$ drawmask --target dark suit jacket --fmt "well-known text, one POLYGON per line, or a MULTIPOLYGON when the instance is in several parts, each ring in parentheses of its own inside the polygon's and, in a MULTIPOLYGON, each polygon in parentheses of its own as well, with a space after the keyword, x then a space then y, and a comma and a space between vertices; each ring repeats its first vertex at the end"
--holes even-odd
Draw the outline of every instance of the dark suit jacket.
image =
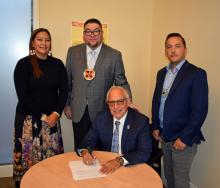
MULTIPOLYGON (((122 139, 121 144, 123 157, 129 162, 129 165, 146 162, 150 157, 151 152, 152 148, 152 143, 150 131, 148 122, 150 121, 147 117, 132 109, 129 109, 125 122, 122 134, 122 139)), ((92 151, 96 145, 99 144, 99 149, 103 151, 111 151, 111 147, 113 134, 113 118, 109 111, 104 111, 98 115, 89 131, 87 135, 83 140, 79 148, 91 148, 92 151)))
POLYGON ((81 44, 69 48, 67 56, 66 65, 68 77, 68 93, 67 106, 71 106, 73 117, 73 122, 77 123, 80 121, 85 111, 86 105, 88 105, 89 116, 92 122, 99 111, 103 111, 107 107, 105 103, 105 99, 107 92, 112 85, 116 85, 124 87, 130 94, 130 87, 126 79, 124 67, 121 54, 120 52, 104 44, 103 44, 96 62, 94 69, 96 74, 94 79, 90 81, 84 79, 83 72, 87 67, 86 44, 81 44))
MULTIPOLYGON (((187 145, 191 147, 193 143, 200 143, 204 138, 201 131, 201 128, 207 115, 208 109, 208 88, 207 77, 206 72, 202 69, 195 66, 186 61, 181 68, 178 73, 168 95, 166 100, 164 109, 163 128, 163 135, 165 142, 173 141, 179 138, 187 145)), ((167 71, 166 67, 158 72, 157 76, 157 80, 156 87, 154 93, 152 105, 152 123, 153 129, 159 129, 159 110, 160 104, 163 85, 165 77, 167 71)))

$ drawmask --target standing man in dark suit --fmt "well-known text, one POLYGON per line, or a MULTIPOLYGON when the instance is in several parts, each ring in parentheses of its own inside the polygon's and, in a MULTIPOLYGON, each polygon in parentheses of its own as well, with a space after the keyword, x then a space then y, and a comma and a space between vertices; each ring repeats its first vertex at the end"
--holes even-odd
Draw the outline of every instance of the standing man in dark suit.
POLYGON ((185 58, 187 50, 184 38, 178 33, 172 33, 167 36, 165 44, 165 53, 170 62, 168 66, 160 70, 157 75, 157 81, 152 104, 152 111, 153 135, 157 140, 161 140, 164 154, 164 170, 167 181, 168 188, 190 188, 190 179, 189 175, 193 159, 197 152, 197 145, 205 140, 202 134, 201 129, 207 115, 208 109, 208 89, 207 76, 204 70, 189 63, 185 58))
POLYGON ((99 144, 100 150, 105 151, 110 151, 115 152, 120 154, 120 157, 118 157, 113 160, 108 161, 102 165, 101 172, 107 174, 112 172, 118 168, 123 165, 134 165, 134 164, 147 162, 150 157, 152 146, 151 136, 149 128, 149 119, 137 111, 133 109, 129 108, 130 98, 128 92, 123 88, 119 86, 112 86, 108 92, 106 99, 109 109, 100 113, 94 121, 93 124, 85 138, 83 140, 78 151, 83 158, 84 163, 88 165, 94 163, 94 156, 91 154, 96 145, 99 144))
POLYGON ((66 107, 64 108, 64 112, 67 118, 72 120, 74 135, 75 149, 77 149, 82 139, 86 134, 91 126, 91 124, 98 112, 99 112, 105 109, 105 97, 109 88, 113 85, 118 85, 123 87, 128 90, 129 94, 131 94, 129 85, 126 78, 122 57, 120 52, 108 46, 103 43, 103 34, 102 25, 99 20, 93 18, 86 21, 84 25, 84 29, 83 38, 85 43, 75 46, 69 48, 67 56, 66 65, 68 76, 68 84, 69 92, 66 107))

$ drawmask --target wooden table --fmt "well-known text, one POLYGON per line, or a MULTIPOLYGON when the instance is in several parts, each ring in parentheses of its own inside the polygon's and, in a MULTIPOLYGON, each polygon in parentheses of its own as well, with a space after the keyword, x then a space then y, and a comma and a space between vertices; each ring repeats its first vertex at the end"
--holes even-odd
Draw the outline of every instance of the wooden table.
MULTIPOLYGON (((73 179, 71 171, 69 165, 69 161, 77 160, 81 160, 81 158, 77 156, 75 152, 71 152, 52 157, 42 161, 38 163, 32 167, 27 171, 22 179, 21 184, 21 188, 162 188, 162 182, 158 174, 149 166, 145 164, 140 164, 127 167, 121 167, 111 174, 110 174, 105 177, 76 181, 73 179)), ((100 162, 115 158, 118 155, 114 153, 97 151, 94 154, 100 162)))

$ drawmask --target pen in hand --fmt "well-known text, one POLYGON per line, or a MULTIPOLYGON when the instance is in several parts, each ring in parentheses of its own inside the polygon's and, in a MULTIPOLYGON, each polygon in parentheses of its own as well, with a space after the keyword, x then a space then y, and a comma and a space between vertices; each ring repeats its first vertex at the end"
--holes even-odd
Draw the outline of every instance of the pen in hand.
POLYGON ((90 154, 88 150, 84 150, 82 153, 83 162, 88 165, 92 165, 96 164, 96 158, 91 152, 90 154))
POLYGON ((96 163, 96 159, 97 160, 95 156, 91 153, 90 155, 92 156, 93 160, 93 165, 97 164, 96 163))

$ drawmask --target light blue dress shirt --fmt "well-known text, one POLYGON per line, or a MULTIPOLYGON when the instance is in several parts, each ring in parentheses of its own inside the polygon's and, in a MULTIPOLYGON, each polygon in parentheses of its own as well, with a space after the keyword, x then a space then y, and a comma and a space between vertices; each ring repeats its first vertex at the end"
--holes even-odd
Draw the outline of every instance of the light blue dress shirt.
POLYGON ((160 127, 163 128, 163 122, 164 108, 167 97, 174 81, 178 73, 178 72, 184 63, 185 61, 185 59, 183 60, 175 67, 174 67, 173 71, 171 68, 171 64, 170 64, 165 68, 167 68, 167 72, 165 78, 163 86, 162 94, 160 103, 159 116, 160 123, 160 127))

